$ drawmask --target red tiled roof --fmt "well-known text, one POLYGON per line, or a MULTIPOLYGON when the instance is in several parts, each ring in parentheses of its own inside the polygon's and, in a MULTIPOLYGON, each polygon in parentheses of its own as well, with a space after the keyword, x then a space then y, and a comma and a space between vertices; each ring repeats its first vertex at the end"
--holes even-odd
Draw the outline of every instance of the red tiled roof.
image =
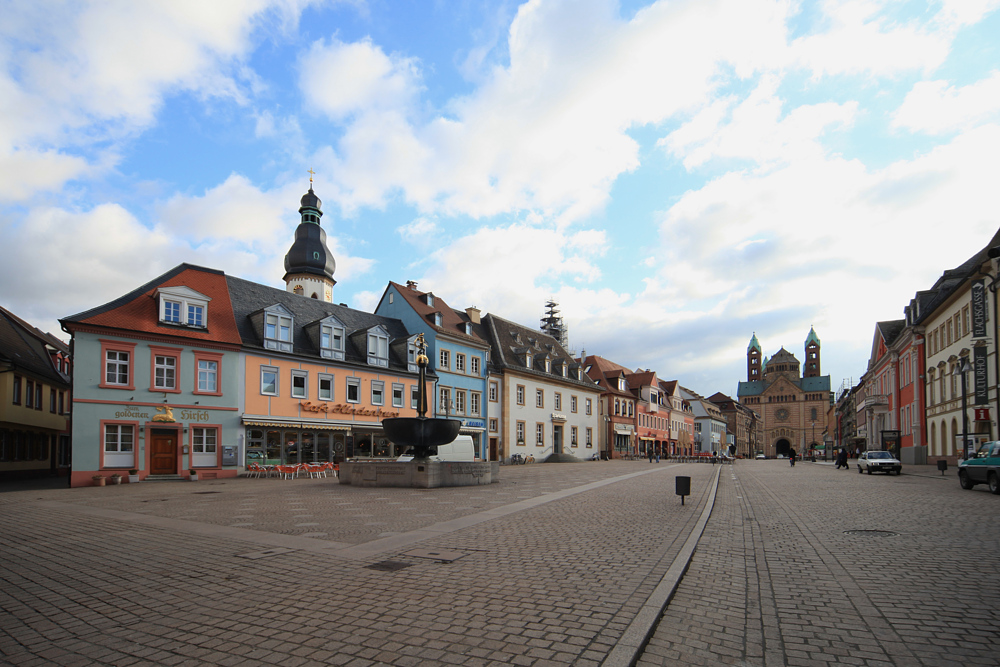
POLYGON ((219 271, 207 270, 190 265, 182 265, 144 286, 137 292, 126 296, 123 303, 112 307, 101 307, 66 320, 71 325, 75 323, 169 336, 239 345, 241 341, 235 321, 225 274, 219 271), (212 299, 207 308, 207 328, 203 330, 160 325, 158 306, 155 295, 158 288, 184 286, 203 294, 212 299))
POLYGON ((427 293, 415 289, 409 286, 398 284, 390 281, 389 285, 394 286, 415 312, 434 330, 440 332, 482 342, 479 336, 465 334, 465 323, 471 321, 448 305, 442 298, 435 294, 433 296, 434 306, 428 306, 423 298, 427 293), (435 313, 441 313, 441 326, 436 325, 431 315, 435 313))

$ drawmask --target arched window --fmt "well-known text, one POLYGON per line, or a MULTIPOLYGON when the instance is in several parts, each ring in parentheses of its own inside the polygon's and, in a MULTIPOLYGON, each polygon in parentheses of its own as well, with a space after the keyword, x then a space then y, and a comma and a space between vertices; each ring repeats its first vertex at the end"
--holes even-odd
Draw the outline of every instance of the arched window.
POLYGON ((304 291, 303 287, 300 285, 298 285, 293 288, 293 293, 294 293, 298 295, 303 295, 304 291))
POLYGON ((930 431, 930 449, 932 455, 941 455, 938 451, 937 445, 936 430, 936 423, 931 422, 930 431))
POLYGON ((945 443, 946 450, 945 454, 950 455, 956 453, 955 448, 957 437, 959 434, 957 420, 953 418, 951 428, 951 437, 947 443, 945 443))
POLYGON ((311 296, 312 299, 318 299, 318 297, 317 293, 313 292, 311 296))
POLYGON ((816 421, 817 417, 817 409, 812 407, 811 412, 811 419, 812 421, 816 421))

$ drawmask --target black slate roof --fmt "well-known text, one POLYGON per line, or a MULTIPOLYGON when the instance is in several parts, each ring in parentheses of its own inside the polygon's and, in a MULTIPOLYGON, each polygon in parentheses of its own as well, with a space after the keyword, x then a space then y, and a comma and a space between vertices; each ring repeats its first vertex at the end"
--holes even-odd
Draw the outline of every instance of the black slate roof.
POLYGON ((493 366, 500 369, 511 369, 535 375, 542 379, 557 381, 586 388, 599 393, 602 389, 582 373, 583 380, 577 380, 571 375, 564 377, 557 371, 557 362, 567 364, 570 374, 581 365, 562 346, 558 340, 542 332, 504 319, 488 313, 483 319, 491 342, 491 357, 493 366), (534 362, 530 368, 524 365, 524 350, 531 350, 534 362), (543 359, 546 354, 552 361, 552 372, 545 373, 543 359))
POLYGON ((68 355, 69 347, 62 341, 50 334, 41 331, 0 306, 0 363, 53 384, 69 387, 69 376, 59 372, 53 365, 50 354, 46 348, 46 344, 68 355))
MULTIPOLYGON (((263 342, 250 319, 250 315, 265 308, 279 304, 292 313, 294 319, 292 336, 293 354, 320 357, 318 348, 305 332, 304 326, 333 315, 346 327, 345 362, 361 364, 369 369, 366 350, 358 349, 351 337, 355 333, 381 325, 387 330, 390 342, 389 360, 390 368, 406 371, 406 359, 402 359, 392 351, 391 344, 396 340, 408 338, 410 334, 400 320, 381 316, 325 302, 231 276, 226 276, 237 327, 244 346, 248 348, 264 350, 263 342)), ((289 354, 268 349, 266 353, 277 355, 289 354)), ((428 366, 428 376, 434 375, 428 366)))

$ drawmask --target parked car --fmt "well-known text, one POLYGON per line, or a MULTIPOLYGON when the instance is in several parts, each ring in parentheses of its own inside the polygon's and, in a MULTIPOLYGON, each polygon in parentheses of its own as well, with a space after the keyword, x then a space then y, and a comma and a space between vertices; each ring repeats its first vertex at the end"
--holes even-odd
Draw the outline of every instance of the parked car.
POLYGON ((859 474, 866 471, 869 475, 873 472, 883 472, 887 474, 894 473, 900 476, 902 465, 900 460, 896 459, 889 451, 866 451, 861 454, 857 464, 859 474))
POLYGON ((761 453, 756 455, 755 459, 760 460, 766 460, 767 458, 767 456, 765 454, 761 453))
POLYGON ((963 489, 971 489, 977 484, 986 483, 992 493, 1000 495, 1000 441, 985 442, 973 457, 959 463, 958 475, 960 483, 963 489))

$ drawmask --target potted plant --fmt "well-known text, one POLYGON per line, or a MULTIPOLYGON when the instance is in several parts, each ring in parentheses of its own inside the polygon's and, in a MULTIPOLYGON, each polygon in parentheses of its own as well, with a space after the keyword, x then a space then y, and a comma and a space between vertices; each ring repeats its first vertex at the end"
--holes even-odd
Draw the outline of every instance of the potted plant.
POLYGON ((129 472, 129 483, 138 483, 139 481, 138 469, 130 469, 129 472))
POLYGON ((197 475, 197 471, 193 469, 189 470, 190 476, 190 480, 193 481, 197 481, 198 479, 197 475))
POLYGON ((115 473, 110 476, 111 483, 115 485, 117 485, 121 483, 122 477, 119 473, 115 473))
POLYGON ((103 475, 97 474, 92 477, 93 484, 96 486, 105 486, 106 479, 103 475))

